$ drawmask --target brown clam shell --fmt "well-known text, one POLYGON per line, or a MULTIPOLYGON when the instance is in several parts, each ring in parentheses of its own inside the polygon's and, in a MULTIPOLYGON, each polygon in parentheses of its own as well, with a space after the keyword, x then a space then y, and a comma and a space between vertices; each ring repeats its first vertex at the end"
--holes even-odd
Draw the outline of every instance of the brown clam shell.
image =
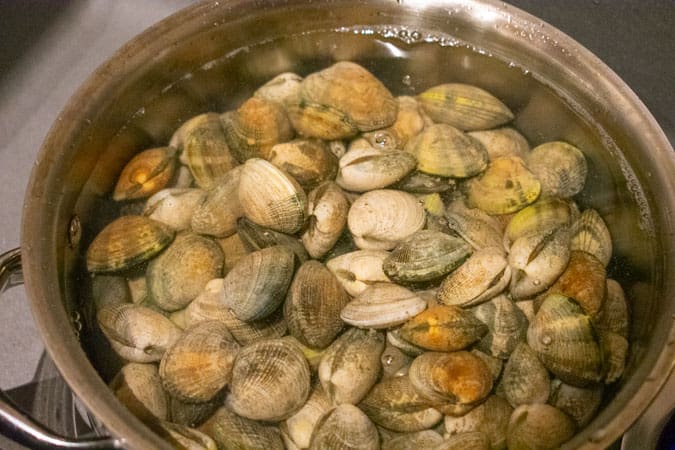
POLYGON ((470 311, 453 306, 440 305, 427 309, 406 322, 400 330, 401 337, 418 346, 434 351, 442 351, 449 352, 464 349, 478 340, 488 332, 488 327, 474 316, 470 311))

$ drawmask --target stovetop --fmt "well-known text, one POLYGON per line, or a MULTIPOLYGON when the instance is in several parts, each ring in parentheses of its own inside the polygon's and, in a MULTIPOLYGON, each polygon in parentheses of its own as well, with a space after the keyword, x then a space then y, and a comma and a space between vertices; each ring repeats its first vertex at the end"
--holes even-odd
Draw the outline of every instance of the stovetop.
MULTIPOLYGON (((3 181, 0 191, 0 253, 18 246, 21 211, 25 187, 40 145, 56 116, 81 83, 120 46, 153 23, 193 2, 189 0, 85 0, 51 2, 40 0, 24 0, 20 2, 0 2, 0 156, 0 173, 3 181)), ((571 36, 598 56, 623 78, 649 108, 668 136, 675 143, 675 60, 672 56, 675 42, 675 3, 671 0, 569 0, 556 2, 536 0, 512 0, 507 2, 538 16, 571 36)), ((69 393, 49 359, 45 355, 24 294, 20 287, 3 294, 0 318, 0 388, 9 392, 26 409, 44 416, 57 431, 77 435, 89 432, 86 415, 73 406, 69 393)), ((675 377, 671 376, 670 382, 636 427, 650 430, 649 416, 661 417, 675 398, 675 377)), ((0 438, 0 448, 11 450, 22 448, 0 438)))

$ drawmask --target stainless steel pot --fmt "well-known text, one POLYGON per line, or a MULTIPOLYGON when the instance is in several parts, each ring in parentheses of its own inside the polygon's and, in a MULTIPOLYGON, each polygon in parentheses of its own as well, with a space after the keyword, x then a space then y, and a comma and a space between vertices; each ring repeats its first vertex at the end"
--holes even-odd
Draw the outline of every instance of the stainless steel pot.
MULTIPOLYGON (((609 274, 621 280, 632 303, 631 353, 626 371, 599 416, 565 446, 569 448, 604 448, 622 434, 651 402, 675 364, 675 186, 675 160, 672 147, 645 107, 611 70, 569 37, 520 10, 492 0, 366 1, 237 0, 197 4, 161 22, 126 45, 90 77, 61 114, 46 139, 31 177, 24 205, 21 245, 24 278, 34 315, 50 355, 74 391, 115 437, 94 442, 68 443, 52 436, 50 443, 71 448, 103 447, 168 448, 118 402, 104 383, 114 370, 91 321, 87 277, 81 258, 94 235, 115 212, 107 196, 123 164, 137 151, 166 141, 178 124, 192 115, 209 110, 224 111, 237 105, 257 86, 281 71, 291 70, 303 74, 336 60, 351 59, 368 67, 397 94, 413 94, 434 84, 451 81, 471 82, 494 92, 517 112, 515 124, 534 145, 550 139, 566 139, 584 150, 593 172, 579 201, 598 210, 605 218, 615 241, 615 256, 609 274)), ((9 430, 37 446, 44 439, 4 404, 0 411, 9 430)), ((19 270, 17 251, 0 260, 6 264, 0 271, 1 288, 14 280, 19 270)))

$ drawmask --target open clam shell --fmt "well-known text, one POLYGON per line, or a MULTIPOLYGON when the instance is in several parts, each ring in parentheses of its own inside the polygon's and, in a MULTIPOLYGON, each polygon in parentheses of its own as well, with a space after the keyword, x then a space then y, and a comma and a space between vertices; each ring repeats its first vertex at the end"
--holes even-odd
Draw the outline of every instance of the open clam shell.
POLYGON ((237 220, 237 234, 242 245, 248 252, 255 251, 274 246, 281 245, 290 248, 296 256, 299 263, 303 263, 310 258, 307 251, 300 240, 292 235, 284 233, 260 226, 245 217, 242 217, 237 220))
POLYGON ((176 448, 181 448, 193 450, 217 450, 216 442, 210 437, 204 433, 196 429, 187 426, 166 421, 160 421, 152 424, 151 428, 168 442, 176 448))
POLYGON ((579 213, 575 205, 568 201, 557 198, 541 198, 530 205, 517 212, 509 221, 504 231, 504 244, 506 249, 510 248, 513 242, 522 237, 533 234, 543 235, 560 227, 569 227, 577 218, 579 213))
POLYGON ((462 200, 456 200, 449 204, 444 213, 449 229, 455 232, 471 245, 474 249, 479 250, 489 247, 498 248, 502 245, 503 228, 497 219, 476 208, 467 208, 462 200))

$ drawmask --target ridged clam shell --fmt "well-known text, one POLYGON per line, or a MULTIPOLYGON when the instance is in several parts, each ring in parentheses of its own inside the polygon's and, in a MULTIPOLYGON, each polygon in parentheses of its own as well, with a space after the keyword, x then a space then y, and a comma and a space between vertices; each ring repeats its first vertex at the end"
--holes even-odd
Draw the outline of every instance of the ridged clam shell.
POLYGON ((386 275, 393 281, 404 284, 436 280, 460 266, 471 253, 471 248, 463 239, 454 237, 442 232, 426 230, 422 230, 400 242, 383 262, 383 269, 386 275))
POLYGON ((380 329, 392 327, 403 323, 426 309, 426 302, 408 289, 392 283, 377 283, 370 286, 345 306, 340 315, 343 321, 355 327, 380 329))
POLYGON ((155 419, 166 420, 168 413, 168 402, 167 395, 162 386, 156 364, 127 363, 110 383, 110 388, 118 399, 138 418, 142 421, 151 421, 155 419))
POLYGON ((284 446, 277 427, 265 425, 255 421, 244 418, 221 406, 216 412, 207 422, 200 427, 199 429, 214 439, 220 448, 233 448, 251 450, 283 450, 284 446))
POLYGON ((546 368, 563 381, 576 386, 582 386, 601 381, 603 374, 603 360, 602 351, 589 317, 585 314, 583 310, 574 300, 558 294, 553 294, 546 297, 529 328, 527 338, 529 346, 533 349, 546 368))
POLYGON ((217 237, 225 237, 231 235, 236 232, 237 221, 243 214, 243 208, 239 201, 238 192, 240 177, 243 166, 237 166, 222 176, 207 193, 206 197, 199 207, 195 209, 191 221, 191 228, 196 233, 209 235, 217 237))
POLYGON ((277 144, 273 146, 267 160, 293 177, 305 191, 309 191, 317 187, 322 182, 335 179, 338 172, 338 160, 329 149, 325 142, 317 139, 296 139, 291 141, 277 144))
POLYGON ((272 78, 254 92, 254 96, 270 101, 276 102, 286 106, 299 103, 300 85, 302 81, 302 77, 292 72, 284 72, 272 78))
POLYGON ((243 216, 237 222, 237 233, 243 245, 249 251, 255 251, 278 245, 282 245, 291 249, 296 256, 300 264, 311 258, 300 240, 294 236, 257 225, 243 216))
POLYGON ((503 232, 502 227, 498 220, 479 209, 475 208, 467 208, 461 200, 456 200, 449 204, 444 214, 447 221, 447 225, 449 229, 455 232, 470 244, 473 248, 478 250, 490 247, 497 248, 501 247, 503 232))
POLYGON ((130 361, 143 363, 159 361, 167 349, 172 346, 181 334, 181 330, 162 314, 149 308, 134 304, 113 304, 105 306, 98 311, 97 320, 101 329, 117 353, 124 358, 130 361))
POLYGON ((605 376, 603 380, 606 384, 611 384, 618 380, 623 374, 625 367, 629 344, 626 338, 614 332, 602 330, 598 334, 604 357, 605 371, 605 376))
POLYGON ((358 129, 355 123, 350 119, 346 113, 333 107, 314 102, 301 99, 299 102, 288 106, 288 116, 294 128, 300 135, 313 138, 317 138, 325 140, 337 140, 352 137, 358 133, 358 129))
POLYGON ((314 258, 321 258, 336 244, 346 227, 349 202, 340 187, 332 181, 327 181, 308 194, 308 223, 306 231, 302 234, 301 239, 309 255, 314 258))
POLYGON ((513 409, 506 400, 492 394, 487 400, 461 417, 445 416, 444 424, 446 432, 451 436, 456 434, 477 431, 484 433, 488 438, 490 442, 490 448, 494 450, 506 450, 506 438, 508 425, 513 409))
POLYGON ((533 234, 539 234, 546 233, 563 226, 567 227, 571 225, 578 215, 576 208, 573 203, 557 198, 541 198, 519 211, 511 218, 504 231, 504 243, 506 249, 510 248, 511 244, 521 237, 533 234))
POLYGON ((223 303, 230 308, 239 319, 245 321, 253 321, 262 319, 273 313, 283 302, 294 273, 294 254, 287 246, 273 246, 244 255, 225 277, 223 283, 223 303))
POLYGON ((398 105, 398 110, 395 122, 389 127, 377 130, 371 132, 363 133, 363 137, 368 140, 373 147, 385 150, 403 149, 410 138, 418 134, 424 128, 425 124, 424 120, 420 112, 420 108, 417 101, 414 97, 406 96, 400 96, 395 99, 398 105))
POLYGON ((217 446, 214 440, 204 433, 188 426, 178 424, 166 421, 161 421, 152 424, 151 428, 175 448, 191 450, 217 450, 217 446))
POLYGON ((167 225, 177 231, 183 231, 190 228, 192 219, 194 212, 202 203, 206 197, 206 190, 192 188, 182 189, 175 189, 171 188, 161 190, 152 196, 147 200, 143 214, 151 219, 161 222, 167 225))
POLYGON ((467 432, 453 435, 446 439, 439 445, 434 447, 434 450, 490 450, 490 441, 487 435, 479 431, 467 432))
POLYGON ((443 437, 435 431, 426 429, 426 430, 410 433, 395 437, 387 441, 383 448, 390 450, 407 450, 415 448, 418 449, 435 448, 435 446, 443 442, 443 437))
POLYGON ((458 83, 448 83, 433 87, 420 94, 418 98, 424 110, 434 122, 445 123, 463 130, 479 130, 493 128, 512 120, 514 116, 507 106, 490 93, 476 86, 458 83))
POLYGON ((612 253, 612 242, 610 233, 604 221, 597 211, 593 209, 587 209, 582 212, 580 217, 573 226, 571 245, 571 250, 577 250, 584 251, 596 257, 606 267, 611 259, 612 253))
POLYGON ((178 235, 172 244, 160 255, 149 263, 147 274, 147 280, 149 293, 153 302, 164 310, 173 311, 183 308, 201 292, 208 281, 221 276, 224 260, 224 256, 220 247, 214 240, 192 233, 184 233, 178 235))
POLYGON ((602 401, 604 388, 602 384, 594 385, 583 388, 570 385, 556 379, 551 383, 551 394, 549 403, 571 417, 580 429, 589 423, 595 415, 602 401))
POLYGON ((159 372, 164 388, 173 396, 183 401, 204 402, 211 400, 230 380, 234 361, 240 347, 235 341, 225 325, 217 321, 207 321, 198 324, 186 330, 164 355, 160 363, 159 372))
POLYGON ((553 449, 559 447, 573 436, 575 431, 574 422, 564 413, 552 406, 544 404, 532 404, 530 405, 522 405, 515 409, 509 421, 507 443, 509 450, 532 449, 553 449))
POLYGON ((473 308, 472 311, 477 318, 488 326, 488 333, 477 343, 476 348, 482 350, 495 357, 507 359, 519 343, 526 340, 528 321, 523 312, 506 295, 499 295, 491 300, 473 308))
POLYGON ((283 308, 290 334, 306 345, 313 348, 325 348, 331 343, 344 327, 340 314, 345 305, 349 302, 350 298, 334 275, 321 263, 314 260, 310 260, 301 265, 297 271, 291 283, 283 308))
POLYGON ((305 222, 306 194, 293 178, 265 160, 254 158, 247 161, 241 174, 239 190, 239 198, 244 210, 244 214, 248 219, 261 226, 285 233, 294 233, 300 229, 305 222))
POLYGON ((359 250, 350 252, 328 260, 326 263, 327 268, 332 271, 348 293, 352 296, 357 296, 362 292, 370 285, 377 282, 388 282, 390 281, 382 269, 383 261, 390 254, 386 251, 382 250, 359 250))
POLYGON ((163 250, 174 239, 174 233, 172 229, 164 224, 142 216, 121 216, 110 223, 98 234, 89 247, 86 255, 87 269, 91 272, 100 273, 119 272, 130 268, 153 257, 163 250))
POLYGON ((384 151, 372 147, 368 144, 365 148, 359 147, 350 149, 339 161, 339 172, 335 181, 344 189, 355 192, 364 192, 389 186, 399 181, 415 169, 417 162, 412 154, 399 150, 384 151))
POLYGON ((356 199, 353 203, 348 214, 348 227, 352 234, 357 245, 362 249, 375 249, 388 250, 394 248, 399 242, 423 228, 426 217, 425 210, 413 195, 400 191, 385 189, 380 189, 367 192, 356 199))
POLYGON ((136 155, 126 164, 118 178, 116 185, 113 191, 113 199, 117 201, 138 199, 148 197, 166 187, 170 181, 176 169, 176 150, 170 147, 160 147, 142 151, 136 155))
POLYGON ((196 403, 183 401, 175 397, 169 396, 169 415, 168 419, 173 423, 183 425, 190 427, 195 427, 200 425, 213 415, 214 413, 222 404, 224 396, 224 392, 220 391, 214 398, 207 402, 196 403))
POLYGON ((448 305, 468 306, 475 305, 488 300, 497 295, 507 286, 511 276, 511 270, 500 248, 492 247, 487 247, 476 251, 458 268, 449 274, 443 281, 439 289, 438 296, 439 302, 448 305))
POLYGON ((216 239, 222 250, 225 256, 225 260, 223 273, 225 274, 229 272, 240 259, 251 251, 247 245, 244 242, 239 234, 239 222, 237 232, 237 233, 227 237, 216 239))
POLYGON ((294 414, 286 420, 283 425, 285 431, 296 446, 301 449, 308 448, 310 443, 311 436, 317 423, 321 417, 331 409, 333 405, 323 389, 321 383, 316 383, 306 403, 294 414))
POLYGON ((540 183, 537 179, 525 166, 520 158, 510 157, 503 157, 491 161, 485 171, 467 182, 468 199, 471 205, 479 208, 489 214, 496 215, 512 213, 517 211, 532 203, 539 197, 541 189, 540 183))
POLYGON ((577 147, 561 141, 554 141, 545 143, 533 148, 526 160, 528 168, 541 183, 542 195, 554 197, 569 198, 579 193, 583 189, 587 173, 587 165, 584 155, 577 147))
POLYGON ((627 339, 629 332, 629 310, 625 295, 621 286, 618 282, 612 279, 606 279, 606 296, 601 309, 598 315, 596 324, 599 329, 613 332, 627 339))
POLYGON ((405 150, 415 156, 417 163, 417 170, 432 175, 457 178, 465 178, 473 176, 485 170, 488 164, 488 156, 487 152, 481 143, 454 127, 446 124, 436 124, 427 127, 406 144, 405 150))
POLYGON ((225 401, 227 407, 239 415, 253 420, 276 421, 288 418, 304 404, 310 394, 310 369, 307 361, 298 347, 281 339, 271 339, 250 344, 242 349, 235 360, 230 389, 225 401))
POLYGON ((380 359, 385 347, 385 335, 380 332, 363 330, 356 328, 351 328, 338 338, 327 350, 323 356, 319 365, 318 372, 319 379, 331 401, 337 405, 346 403, 355 404, 362 400, 378 379, 381 372, 381 363, 380 359))
POLYGON ((376 450, 380 448, 379 436, 376 427, 360 409, 352 405, 344 404, 334 408, 320 419, 312 436, 309 450, 376 450))
POLYGON ((468 132, 468 135, 476 139, 482 143, 488 153, 490 161, 502 157, 515 156, 525 160, 530 150, 530 147, 525 137, 513 128, 509 127, 496 128, 498 129, 475 131, 468 132))
POLYGON ((488 327, 474 316, 470 311, 454 306, 441 305, 430 308, 418 314, 406 322, 400 329, 400 335, 406 340, 420 347, 434 351, 450 352, 464 349, 484 336, 488 331, 488 327))
POLYGON ((514 407, 524 404, 541 403, 546 403, 550 394, 550 387, 551 383, 547 369, 541 362, 534 351, 524 342, 519 344, 513 352, 505 365, 502 377, 501 382, 507 401, 514 407))

